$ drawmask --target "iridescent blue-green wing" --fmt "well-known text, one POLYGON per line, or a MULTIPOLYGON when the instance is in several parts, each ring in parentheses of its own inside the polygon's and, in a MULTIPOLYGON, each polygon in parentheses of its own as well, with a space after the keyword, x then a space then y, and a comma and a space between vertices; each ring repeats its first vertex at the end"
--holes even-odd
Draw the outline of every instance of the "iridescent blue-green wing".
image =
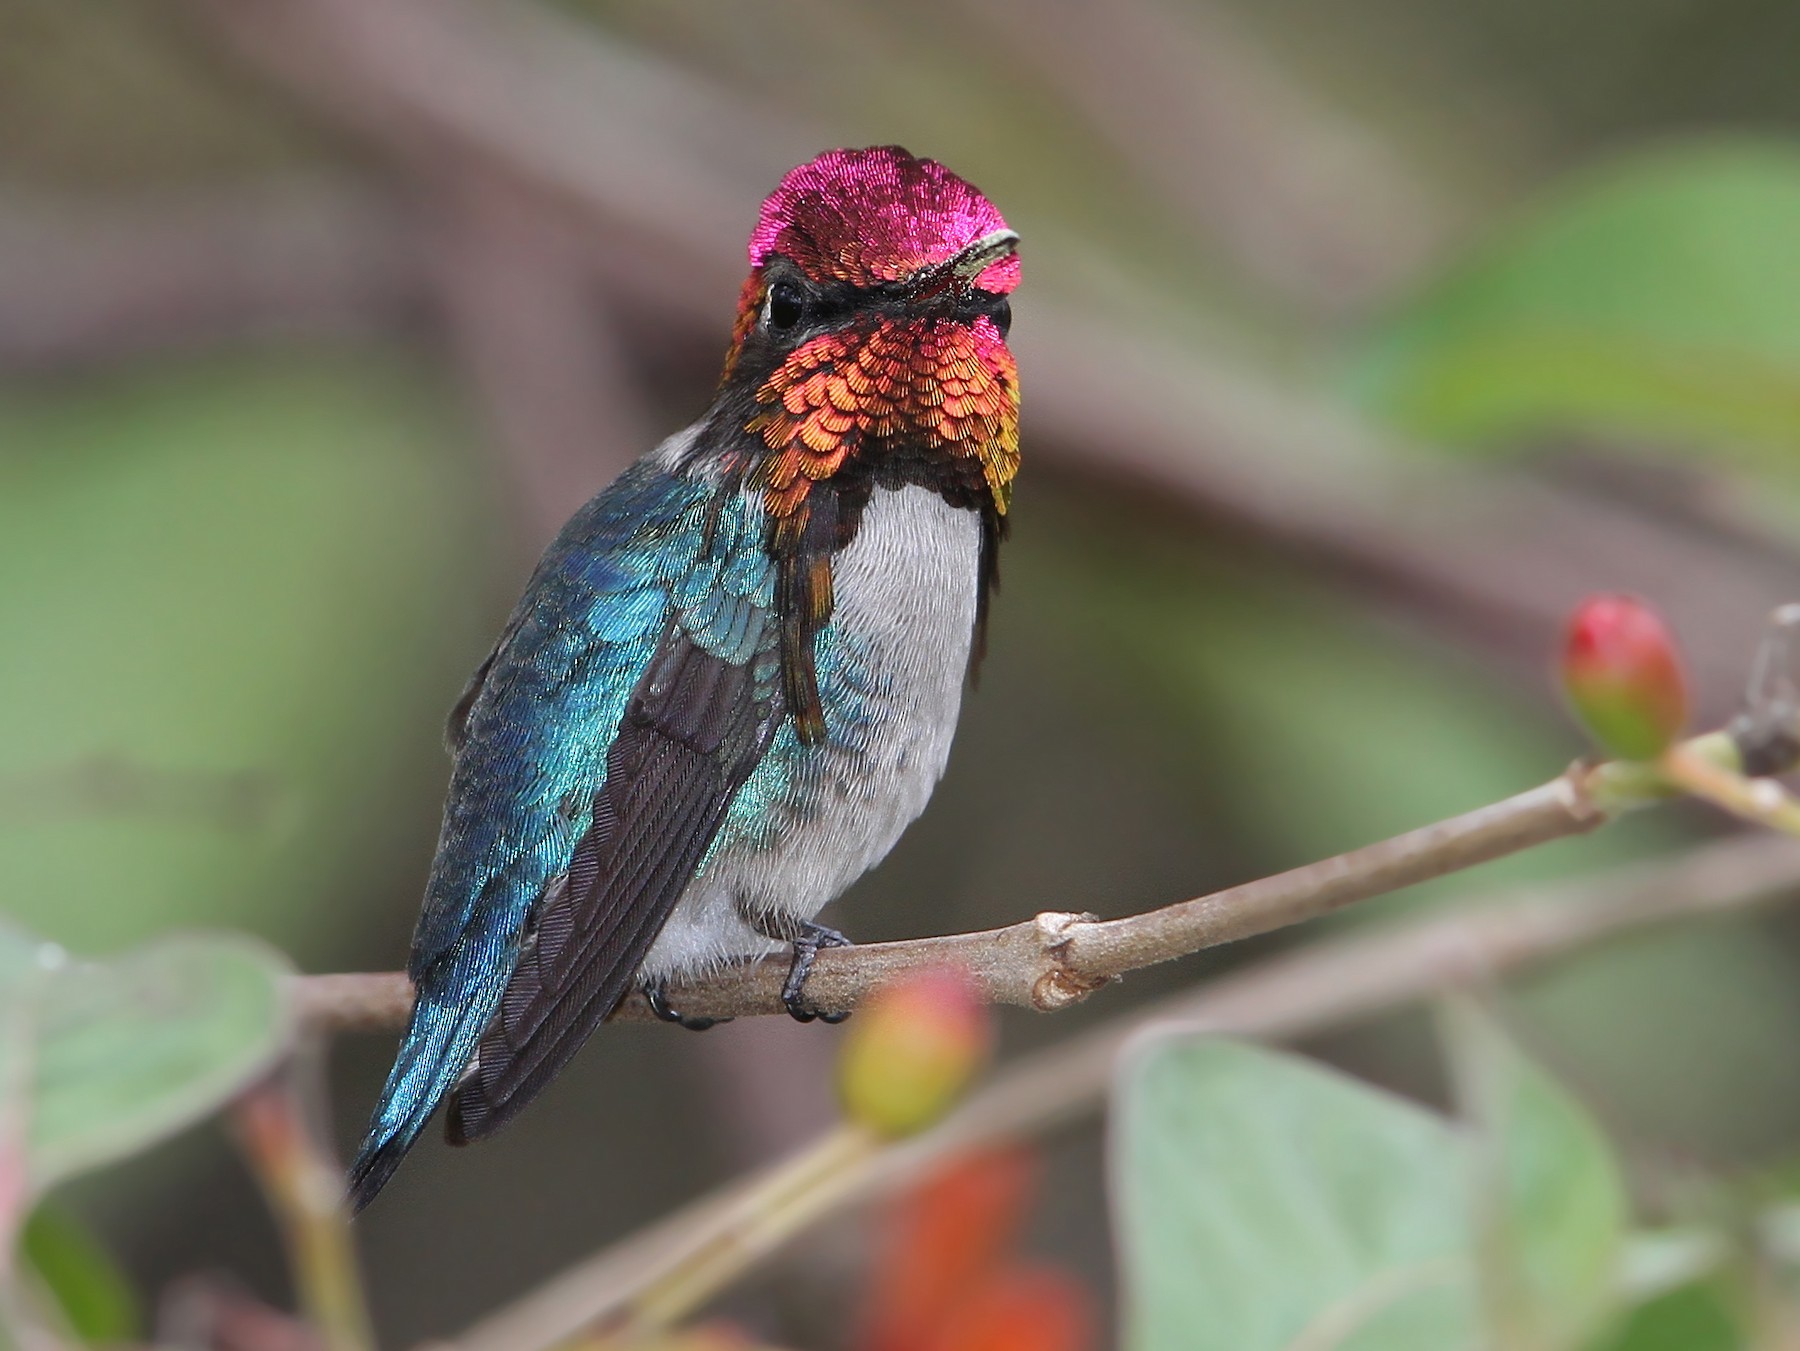
POLYGON ((474 1140, 503 1126, 557 1075, 596 1027, 631 989, 637 970, 712 843, 733 800, 769 745, 777 722, 773 655, 746 664, 723 660, 677 630, 665 641, 634 698, 608 757, 607 783, 594 807, 593 823, 576 847, 568 872, 549 890, 534 918, 534 929, 494 1019, 480 1042, 472 1072, 451 1095, 451 1139, 474 1140))
POLYGON ((445 744, 453 756, 461 751, 467 740, 469 719, 474 706, 485 686, 496 659, 513 635, 515 625, 510 623, 498 641, 472 674, 447 717, 444 732, 445 744))
POLYGON ((711 547, 680 587, 668 627, 632 694, 607 754, 605 780, 565 874, 548 890, 533 916, 531 932, 496 1016, 480 1042, 474 1066, 451 1098, 451 1138, 476 1139, 503 1125, 548 1084, 631 987, 640 964, 708 851, 734 799, 769 746, 781 718, 779 628, 773 615, 774 570, 763 543, 760 507, 735 499, 710 526, 711 547))
POLYGON ((758 752, 737 729, 746 716, 767 721, 776 694, 758 659, 772 590, 758 526, 740 498, 642 463, 580 512, 548 552, 451 732, 458 751, 443 831, 409 965, 417 990, 413 1016, 352 1174, 354 1198, 363 1205, 382 1187, 450 1087, 464 1072, 528 950, 527 985, 556 968, 535 934, 560 932, 566 908, 587 894, 608 819, 630 826, 629 839, 615 830, 605 856, 616 879, 607 912, 632 950, 639 918, 653 913, 684 868, 691 874, 714 826, 706 810, 683 804, 741 778, 735 761, 758 752), (659 787, 671 753, 626 752, 648 741, 644 725, 679 744, 713 745, 714 781, 694 772, 659 787), (634 848, 671 850, 668 858, 637 860, 634 848), (678 662, 684 641, 700 654, 678 662))

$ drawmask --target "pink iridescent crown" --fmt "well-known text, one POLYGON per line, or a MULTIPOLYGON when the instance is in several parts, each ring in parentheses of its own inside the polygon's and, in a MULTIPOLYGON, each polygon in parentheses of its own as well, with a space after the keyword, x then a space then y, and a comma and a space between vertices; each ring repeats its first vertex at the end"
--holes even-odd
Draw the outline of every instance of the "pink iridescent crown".
MULTIPOLYGON (((947 260, 982 237, 1008 227, 998 210, 979 190, 934 160, 917 158, 898 146, 831 150, 790 171, 766 200, 749 243, 750 265, 759 270, 773 255, 785 255, 817 282, 837 280, 860 286, 896 281, 947 260)), ((1002 294, 1012 291, 1020 279, 1017 254, 993 262, 975 281, 981 289, 1002 294)))

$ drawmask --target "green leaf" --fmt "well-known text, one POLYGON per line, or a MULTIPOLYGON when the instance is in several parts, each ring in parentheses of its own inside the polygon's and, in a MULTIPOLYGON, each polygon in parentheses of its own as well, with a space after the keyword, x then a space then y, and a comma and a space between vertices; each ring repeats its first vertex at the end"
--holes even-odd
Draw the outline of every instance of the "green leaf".
POLYGON ((123 1342, 137 1337, 141 1321, 138 1299, 127 1278, 91 1233, 68 1213, 56 1207, 40 1206, 32 1215, 22 1235, 22 1255, 59 1306, 70 1329, 85 1342, 123 1342))
POLYGON ((1639 1305, 1621 1324, 1590 1344, 1587 1351, 1741 1351, 1749 1344, 1740 1331, 1729 1300, 1716 1283, 1693 1283, 1639 1305))
POLYGON ((1140 1351, 1454 1351, 1476 1345, 1466 1190, 1467 1144, 1452 1126, 1417 1107, 1295 1057, 1219 1041, 1161 1037, 1127 1058, 1115 1089, 1110 1163, 1123 1270, 1126 1345, 1140 1351))
POLYGON ((1577 1346, 1612 1309, 1628 1211, 1623 1186, 1606 1138, 1583 1109, 1509 1041, 1492 1019, 1468 1001, 1452 1003, 1445 1019, 1448 1044, 1469 1115, 1479 1124, 1477 1216, 1481 1231, 1483 1289, 1493 1326, 1504 1331, 1504 1344, 1548 1348, 1577 1346))
MULTIPOLYGON (((1800 249, 1800 150, 1784 142, 1724 141, 1675 147, 1620 162, 1565 184, 1376 332, 1360 353, 1351 382, 1365 403, 1416 434, 1445 441, 1492 442, 1564 428, 1620 432, 1668 443, 1750 443, 1786 452, 1800 440, 1800 249)), ((1787 457, 1765 457, 1772 468, 1787 457)))
POLYGON ((73 1174, 140 1151, 215 1109, 272 1062, 287 1044, 290 1022, 282 985, 288 968, 277 954, 249 940, 231 936, 193 935, 153 943, 109 963, 11 964, 0 967, 0 1005, 9 1010, 6 1026, 27 1070, 10 1086, 6 1101, 23 1120, 26 1174, 34 1195, 73 1174))

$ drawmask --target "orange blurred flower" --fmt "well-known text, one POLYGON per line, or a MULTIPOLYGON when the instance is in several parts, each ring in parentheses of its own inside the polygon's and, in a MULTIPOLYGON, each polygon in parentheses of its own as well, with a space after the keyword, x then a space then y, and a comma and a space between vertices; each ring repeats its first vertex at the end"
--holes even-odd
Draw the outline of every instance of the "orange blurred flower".
POLYGON ((974 1154, 947 1167, 897 1204, 882 1242, 861 1332, 855 1344, 859 1351, 1085 1351, 1094 1345, 1092 1303, 1080 1280, 1061 1268, 1022 1260, 1011 1251, 1036 1181, 1034 1161, 1021 1149, 974 1154))

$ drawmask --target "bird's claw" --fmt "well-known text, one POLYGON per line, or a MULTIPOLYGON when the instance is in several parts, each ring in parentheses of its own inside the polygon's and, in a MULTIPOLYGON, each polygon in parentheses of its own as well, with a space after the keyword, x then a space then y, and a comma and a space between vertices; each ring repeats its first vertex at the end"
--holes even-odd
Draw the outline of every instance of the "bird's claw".
POLYGON ((782 1002, 790 1016, 800 1022, 819 1021, 830 1024, 841 1023, 850 1016, 850 1011, 824 1012, 813 1007, 804 999, 804 987, 818 951, 823 948, 853 946, 851 941, 839 931, 808 921, 792 940, 793 960, 782 990, 782 1002))
POLYGON ((679 1012, 669 1005, 665 984, 659 981, 644 987, 643 994, 652 1013, 660 1020, 680 1026, 691 1031, 704 1031, 730 1019, 726 1018, 693 1017, 679 1012))

